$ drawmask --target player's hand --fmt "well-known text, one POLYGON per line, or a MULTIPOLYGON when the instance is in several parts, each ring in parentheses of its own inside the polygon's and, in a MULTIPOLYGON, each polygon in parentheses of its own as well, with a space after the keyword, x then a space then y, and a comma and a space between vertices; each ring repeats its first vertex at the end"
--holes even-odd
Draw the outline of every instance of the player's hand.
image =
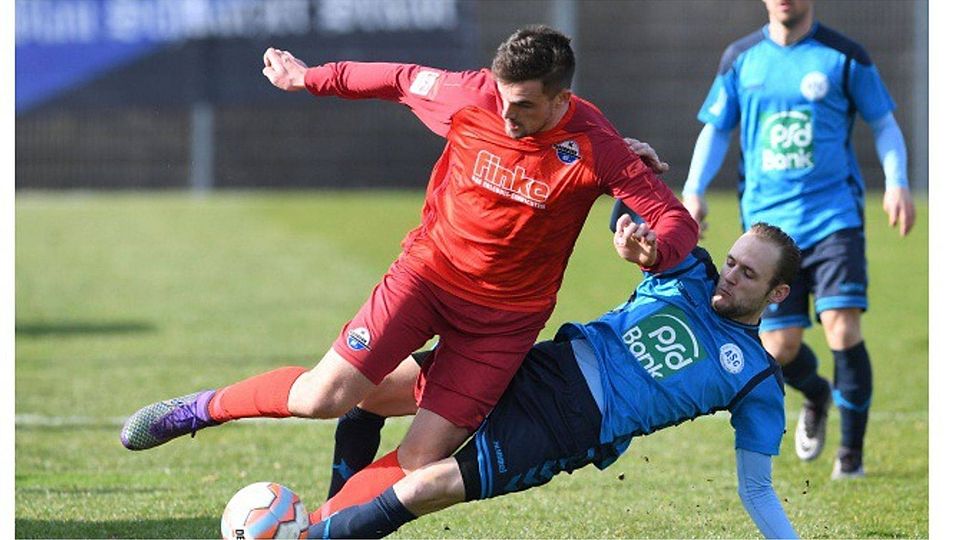
POLYGON ((263 57, 264 65, 262 72, 267 79, 276 87, 289 92, 303 90, 305 86, 304 79, 307 68, 306 64, 287 51, 276 49, 271 47, 266 50, 263 57))
POLYGON ((683 195, 683 204, 692 217, 696 220, 699 225, 699 235, 700 239, 704 239, 704 233, 707 229, 708 225, 706 221, 706 217, 708 213, 708 207, 705 197, 693 194, 683 195))
POLYGON ((633 222, 629 215, 625 214, 618 219, 614 236, 614 246, 621 258, 648 268, 655 265, 658 257, 656 232, 645 222, 637 223, 633 222))
POLYGON ((665 162, 661 162, 656 152, 649 144, 630 137, 623 138, 630 150, 639 156, 643 162, 651 168, 656 174, 663 174, 669 170, 669 164, 665 162))
POLYGON ((889 225, 892 227, 899 224, 899 231, 901 236, 906 236, 911 230, 915 221, 915 208, 909 188, 899 187, 886 189, 883 200, 883 209, 887 213, 889 225))

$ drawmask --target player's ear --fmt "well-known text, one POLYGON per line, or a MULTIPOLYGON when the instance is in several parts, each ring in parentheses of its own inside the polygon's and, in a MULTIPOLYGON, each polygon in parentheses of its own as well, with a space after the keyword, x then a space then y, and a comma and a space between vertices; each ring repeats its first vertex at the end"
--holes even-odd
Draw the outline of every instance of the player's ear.
POLYGON ((570 99, 572 95, 572 90, 568 88, 564 88, 558 92, 556 96, 554 96, 553 100, 555 104, 559 105, 567 103, 570 99))
POLYGON ((780 303, 786 299, 789 295, 790 291, 790 286, 786 284, 779 284, 772 289, 768 295, 768 299, 772 304, 776 304, 780 303))

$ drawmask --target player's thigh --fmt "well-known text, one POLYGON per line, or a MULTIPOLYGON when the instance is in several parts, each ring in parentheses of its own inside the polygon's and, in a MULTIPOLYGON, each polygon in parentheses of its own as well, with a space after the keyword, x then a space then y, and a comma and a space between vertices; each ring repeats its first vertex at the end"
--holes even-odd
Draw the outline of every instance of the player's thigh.
POLYGON ((561 471, 571 472, 597 459, 601 420, 600 412, 567 344, 544 342, 533 349, 496 407, 471 440, 455 456, 460 467, 468 500, 492 497, 544 484, 561 471))
POLYGON ((408 357, 359 403, 359 407, 367 411, 386 417, 404 416, 416 413, 417 407, 415 396, 415 388, 417 379, 420 373, 420 367, 413 357, 408 357))
POLYGON ((474 431, 493 408, 532 346, 549 316, 549 312, 519 313, 474 306, 470 311, 465 308, 449 314, 450 324, 441 331, 439 342, 430 359, 424 365, 418 385, 419 405, 440 415, 456 425, 474 431))
POLYGON ((410 471, 435 461, 451 456, 457 448, 461 446, 471 433, 469 429, 458 426, 441 416, 429 410, 419 409, 416 414, 398 449, 398 461, 405 470, 410 471))
POLYGON ((867 297, 867 264, 865 252, 865 242, 863 231, 859 229, 849 229, 836 232, 820 242, 813 248, 812 261, 813 284, 811 288, 815 301, 814 307, 818 316, 824 312, 832 310, 855 310, 864 311, 868 308, 867 297))
MULTIPOLYGON (((770 304, 762 314, 759 328, 761 335, 768 334, 779 334, 786 340, 797 329, 802 336, 802 331, 812 325, 809 313, 810 309, 809 301, 812 283, 812 275, 808 268, 803 265, 804 258, 801 258, 801 266, 800 270, 790 286, 790 292, 787 298, 777 304, 770 304)), ((788 342, 784 342, 782 352, 786 357, 790 355, 788 342)), ((768 347, 767 351, 777 358, 777 355, 768 347)), ((767 341, 763 340, 766 348, 767 341)), ((772 341, 771 346, 776 345, 772 341)))
POLYGON ((346 324, 332 346, 339 355, 365 375, 374 385, 378 384, 415 350, 436 334, 439 320, 442 315, 437 312, 432 288, 421 278, 398 263, 394 263, 372 292, 370 296, 351 321, 346 324))

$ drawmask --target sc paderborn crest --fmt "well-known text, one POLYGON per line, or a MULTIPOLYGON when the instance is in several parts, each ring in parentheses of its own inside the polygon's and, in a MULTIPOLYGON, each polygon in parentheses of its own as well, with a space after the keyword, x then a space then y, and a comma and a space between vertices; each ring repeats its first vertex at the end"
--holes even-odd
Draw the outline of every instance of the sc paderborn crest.
POLYGON ((554 146, 558 159, 565 164, 569 165, 574 163, 580 159, 579 146, 574 140, 567 140, 554 145, 554 146))

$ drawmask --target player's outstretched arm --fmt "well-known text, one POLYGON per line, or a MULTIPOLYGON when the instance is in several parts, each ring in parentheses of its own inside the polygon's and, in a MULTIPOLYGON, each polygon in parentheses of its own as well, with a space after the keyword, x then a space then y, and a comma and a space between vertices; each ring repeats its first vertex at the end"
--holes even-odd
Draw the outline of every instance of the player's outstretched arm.
POLYGON ((263 57, 264 65, 262 73, 273 85, 282 90, 291 92, 303 90, 305 86, 304 78, 308 68, 305 63, 294 56, 288 51, 272 48, 266 50, 263 57))
POLYGON ((772 456, 737 448, 736 453, 738 484, 738 493, 744 507, 762 534, 767 538, 799 538, 782 507, 772 484, 772 456))

